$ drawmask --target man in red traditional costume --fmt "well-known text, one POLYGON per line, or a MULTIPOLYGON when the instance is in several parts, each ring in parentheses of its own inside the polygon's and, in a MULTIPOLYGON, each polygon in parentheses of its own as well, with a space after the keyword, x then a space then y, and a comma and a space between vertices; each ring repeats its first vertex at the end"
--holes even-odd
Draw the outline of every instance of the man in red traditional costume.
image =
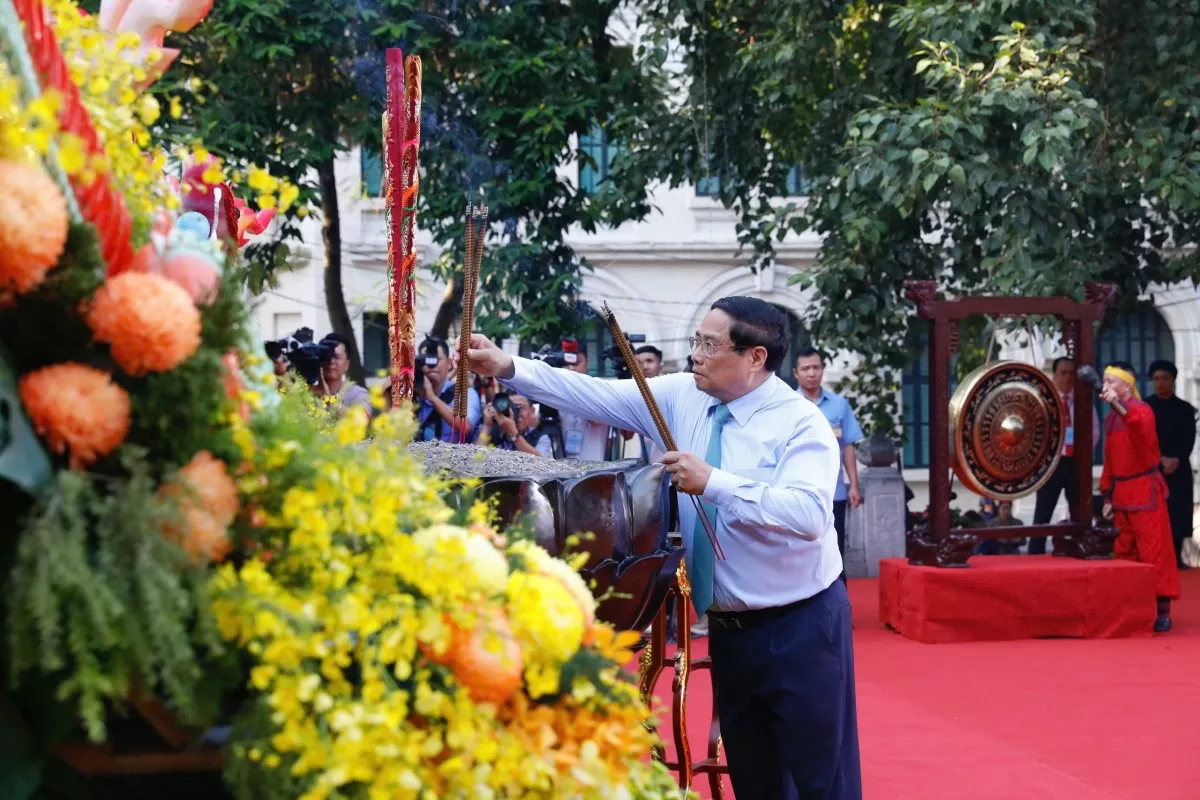
POLYGON ((1115 545, 1114 556, 1150 564, 1156 568, 1157 615, 1154 625, 1155 632, 1165 632, 1171 629, 1170 600, 1179 596, 1180 586, 1173 545, 1167 502, 1167 486, 1160 469, 1160 453, 1153 410, 1139 398, 1132 366, 1118 362, 1105 369, 1101 399, 1109 403, 1113 412, 1105 419, 1104 458, 1100 487, 1104 498, 1104 517, 1113 517, 1120 533, 1115 545))

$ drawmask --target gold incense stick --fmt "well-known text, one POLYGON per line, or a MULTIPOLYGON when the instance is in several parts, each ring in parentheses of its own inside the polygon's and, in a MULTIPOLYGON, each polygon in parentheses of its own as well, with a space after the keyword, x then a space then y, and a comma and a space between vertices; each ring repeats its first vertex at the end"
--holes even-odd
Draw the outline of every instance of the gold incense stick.
POLYGON ((469 409, 469 383, 468 354, 470 337, 474 327, 474 315, 481 265, 488 213, 486 205, 477 206, 468 202, 466 213, 465 246, 463 269, 463 303, 460 334, 458 346, 459 356, 455 390, 455 415, 458 420, 459 441, 465 440, 465 427, 469 409))
MULTIPOLYGON (((604 303, 602 307, 604 317, 624 361, 640 392, 652 419, 668 451, 679 451, 676 443, 647 382, 630 344, 611 309, 604 303)), ((713 526, 697 497, 689 494, 716 556, 719 560, 724 560, 725 556, 718 540, 713 526)))

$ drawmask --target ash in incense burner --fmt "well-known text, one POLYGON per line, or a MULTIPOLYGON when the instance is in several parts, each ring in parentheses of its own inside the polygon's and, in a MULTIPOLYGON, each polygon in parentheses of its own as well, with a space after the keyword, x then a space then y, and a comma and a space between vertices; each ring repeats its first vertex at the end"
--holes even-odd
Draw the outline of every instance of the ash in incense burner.
POLYGON ((600 599, 597 616, 623 630, 644 630, 661 608, 683 554, 683 549, 668 550, 669 500, 668 477, 662 465, 631 461, 609 462, 557 461, 515 452, 468 445, 451 445, 436 441, 412 444, 409 449, 424 462, 426 471, 483 479, 480 496, 497 498, 500 522, 505 526, 519 520, 532 529, 539 545, 555 556, 565 553, 568 537, 584 534, 577 548, 590 556, 582 572, 600 599))

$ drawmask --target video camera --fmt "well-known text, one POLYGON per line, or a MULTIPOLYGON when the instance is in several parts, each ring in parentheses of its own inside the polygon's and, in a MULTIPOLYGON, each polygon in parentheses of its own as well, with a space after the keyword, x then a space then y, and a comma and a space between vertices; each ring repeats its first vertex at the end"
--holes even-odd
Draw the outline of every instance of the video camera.
POLYGON ((562 339, 558 350, 553 350, 551 345, 545 345, 536 353, 530 354, 533 359, 542 361, 555 368, 562 368, 576 365, 579 360, 579 343, 574 337, 562 339))
POLYGON ((285 360, 289 368, 295 370, 310 387, 320 382, 321 366, 331 361, 334 355, 333 347, 326 343, 313 343, 313 332, 311 328, 302 327, 289 336, 277 340, 264 342, 264 349, 268 357, 273 361, 285 360))
MULTIPOLYGON (((608 361, 612 362, 615 374, 618 379, 630 379, 632 374, 618 346, 615 344, 602 353, 602 359, 608 361)), ((626 333, 625 337, 629 343, 634 344, 644 343, 647 340, 645 334, 636 334, 626 333)))
POLYGON ((307 385, 314 386, 320 383, 322 367, 332 361, 334 354, 334 348, 325 343, 309 343, 304 344, 289 353, 288 360, 297 373, 303 378, 307 385))

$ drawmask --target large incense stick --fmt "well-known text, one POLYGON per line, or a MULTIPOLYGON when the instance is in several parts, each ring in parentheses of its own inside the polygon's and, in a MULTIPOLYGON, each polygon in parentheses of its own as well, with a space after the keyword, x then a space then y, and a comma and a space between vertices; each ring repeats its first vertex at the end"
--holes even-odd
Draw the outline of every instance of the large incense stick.
POLYGON ((387 104, 383 119, 385 208, 387 221, 389 340, 393 406, 398 407, 402 402, 413 399, 416 341, 415 306, 416 297, 415 276, 417 255, 415 235, 416 209, 419 191, 419 164, 421 93, 421 59, 414 56, 405 57, 400 49, 388 49, 387 54, 387 104))
POLYGON ((487 224, 488 210, 486 205, 476 206, 469 202, 466 211, 466 226, 464 239, 463 294, 460 335, 458 344, 459 356, 455 392, 455 415, 458 420, 457 430, 460 441, 465 440, 466 433, 465 429, 469 408, 469 360, 468 355, 470 338, 474 327, 474 314, 487 224))
MULTIPOLYGON (((668 451, 678 451, 678 448, 647 382, 630 344, 611 309, 604 303, 603 314, 618 348, 642 396, 651 417, 668 451)), ((716 535, 715 530, 698 497, 689 494, 707 536, 718 559, 725 560, 725 555, 716 535)))

